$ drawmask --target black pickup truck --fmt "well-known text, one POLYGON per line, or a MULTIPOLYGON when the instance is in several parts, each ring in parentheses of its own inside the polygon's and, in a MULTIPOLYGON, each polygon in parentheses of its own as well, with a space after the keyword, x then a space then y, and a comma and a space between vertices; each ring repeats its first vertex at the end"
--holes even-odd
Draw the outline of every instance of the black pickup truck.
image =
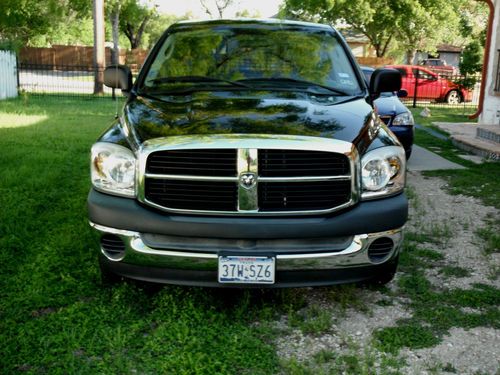
POLYGON ((89 221, 100 238, 100 267, 106 279, 125 277, 152 282, 223 287, 285 287, 325 285, 350 282, 387 283, 394 277, 402 240, 402 228, 407 219, 407 200, 404 194, 406 161, 404 150, 397 139, 373 111, 373 102, 381 92, 398 91, 401 85, 399 72, 389 69, 376 70, 367 84, 344 39, 332 26, 281 20, 219 20, 178 23, 169 27, 150 53, 135 82, 126 66, 109 66, 105 72, 105 85, 123 90, 128 98, 119 118, 91 148, 91 188, 88 198, 89 221))

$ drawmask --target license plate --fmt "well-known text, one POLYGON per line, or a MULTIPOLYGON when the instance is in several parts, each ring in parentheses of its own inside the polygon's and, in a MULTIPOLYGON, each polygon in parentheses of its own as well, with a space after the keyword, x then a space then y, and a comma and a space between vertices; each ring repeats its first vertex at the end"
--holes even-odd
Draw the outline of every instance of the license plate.
POLYGON ((273 284, 275 281, 275 257, 256 257, 234 256, 220 256, 218 264, 218 281, 221 283, 237 283, 260 284, 273 284))

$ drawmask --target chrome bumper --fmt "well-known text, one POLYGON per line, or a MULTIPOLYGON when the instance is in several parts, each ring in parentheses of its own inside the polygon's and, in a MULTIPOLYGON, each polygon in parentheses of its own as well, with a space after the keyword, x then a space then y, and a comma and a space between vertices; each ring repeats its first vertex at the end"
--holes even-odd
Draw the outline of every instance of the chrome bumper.
MULTIPOLYGON (((376 233, 360 234, 354 235, 349 245, 343 249, 332 252, 308 252, 288 254, 276 253, 276 271, 320 270, 339 269, 354 267, 372 266, 384 263, 396 257, 400 250, 403 237, 402 228, 376 233), (368 249, 371 243, 380 237, 389 237, 394 243, 392 250, 382 261, 373 262, 368 255, 368 249)), ((110 262, 118 262, 136 265, 169 269, 199 271, 216 271, 218 266, 218 253, 215 248, 213 252, 185 251, 153 248, 149 247, 144 243, 141 233, 107 227, 90 222, 91 226, 102 235, 107 233, 116 235, 122 239, 125 245, 124 254, 118 257, 111 257, 101 248, 102 255, 110 262)), ((244 255, 252 255, 252 251, 238 250, 244 255)), ((185 242, 189 242, 188 237, 185 242)))

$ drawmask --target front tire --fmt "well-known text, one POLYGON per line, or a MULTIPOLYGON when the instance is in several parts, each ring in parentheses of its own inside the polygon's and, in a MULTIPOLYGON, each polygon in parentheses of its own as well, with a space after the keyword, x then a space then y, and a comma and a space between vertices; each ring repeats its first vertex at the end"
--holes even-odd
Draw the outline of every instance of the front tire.
POLYGON ((445 100, 447 104, 456 105, 461 103, 462 101, 462 97, 459 91, 455 90, 451 90, 446 96, 445 100))
POLYGON ((112 286, 118 283, 120 283, 123 279, 122 277, 114 273, 108 269, 101 258, 99 258, 99 264, 101 279, 101 284, 105 286, 112 286))
POLYGON ((364 284, 370 286, 382 286, 387 284, 393 280, 396 273, 399 260, 399 254, 397 257, 386 264, 379 272, 379 273, 374 276, 365 282, 364 284))

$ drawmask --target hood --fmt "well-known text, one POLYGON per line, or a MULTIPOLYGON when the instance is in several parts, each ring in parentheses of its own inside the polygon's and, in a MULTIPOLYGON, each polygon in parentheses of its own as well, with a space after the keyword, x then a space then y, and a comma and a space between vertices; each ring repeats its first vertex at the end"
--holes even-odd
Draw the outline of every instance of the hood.
POLYGON ((125 105, 124 119, 139 144, 154 138, 182 135, 211 134, 283 134, 324 137, 337 139, 355 143, 356 139, 361 139, 367 128, 372 112, 371 106, 362 98, 330 96, 315 96, 307 93, 281 92, 244 93, 232 91, 233 92, 199 92, 186 96, 164 96, 157 98, 135 97, 125 105))
POLYGON ((374 101, 374 105, 376 109, 378 115, 382 116, 387 115, 391 115, 391 116, 406 112, 408 112, 407 108, 399 99, 396 95, 390 94, 386 96, 381 96, 374 101))

